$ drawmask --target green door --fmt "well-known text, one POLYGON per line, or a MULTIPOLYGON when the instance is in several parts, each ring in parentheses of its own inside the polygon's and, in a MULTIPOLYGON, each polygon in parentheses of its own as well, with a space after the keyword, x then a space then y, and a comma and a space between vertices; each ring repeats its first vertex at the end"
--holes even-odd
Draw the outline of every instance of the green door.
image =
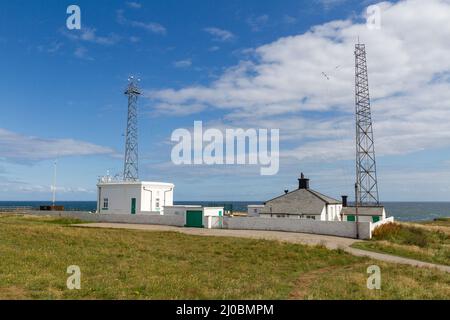
POLYGON ((380 221, 380 217, 378 216, 373 216, 372 219, 373 223, 377 223, 376 222, 380 221))
POLYGON ((190 227, 203 228, 203 212, 201 211, 187 211, 186 214, 186 223, 185 227, 190 227))
POLYGON ((353 215, 348 215, 347 217, 347 221, 351 222, 355 222, 356 220, 355 216, 353 215))
POLYGON ((132 198, 131 201, 131 214, 136 214, 136 198, 132 198))

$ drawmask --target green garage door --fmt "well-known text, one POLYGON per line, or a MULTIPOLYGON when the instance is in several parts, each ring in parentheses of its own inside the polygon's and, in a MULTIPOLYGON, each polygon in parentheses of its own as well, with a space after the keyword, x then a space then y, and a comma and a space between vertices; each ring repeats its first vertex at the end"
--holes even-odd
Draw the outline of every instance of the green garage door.
POLYGON ((201 211, 187 211, 186 214, 186 223, 185 227, 190 227, 203 228, 203 212, 201 211))

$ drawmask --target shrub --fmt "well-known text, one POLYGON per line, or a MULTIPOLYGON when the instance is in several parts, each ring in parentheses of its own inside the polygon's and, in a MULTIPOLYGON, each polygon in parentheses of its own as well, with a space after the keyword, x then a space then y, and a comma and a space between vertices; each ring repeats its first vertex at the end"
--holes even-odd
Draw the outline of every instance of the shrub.
POLYGON ((442 239, 442 234, 436 232, 432 232, 424 229, 400 224, 396 223, 388 223, 380 226, 374 230, 373 235, 374 240, 385 240, 400 244, 411 245, 417 246, 422 248, 427 247, 436 242, 442 239))

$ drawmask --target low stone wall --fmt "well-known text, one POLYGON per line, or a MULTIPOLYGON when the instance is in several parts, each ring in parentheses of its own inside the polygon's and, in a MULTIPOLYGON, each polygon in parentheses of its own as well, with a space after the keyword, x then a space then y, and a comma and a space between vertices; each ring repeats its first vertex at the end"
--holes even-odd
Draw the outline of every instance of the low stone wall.
MULTIPOLYGON (((356 223, 352 222, 328 221, 320 221, 301 219, 275 218, 245 217, 225 217, 224 222, 224 228, 232 229, 255 230, 281 231, 317 234, 352 238, 356 238, 356 223)), ((358 225, 359 239, 370 239, 372 230, 371 226, 372 222, 359 222, 358 225)))
POLYGON ((73 218, 91 222, 102 222, 119 223, 142 224, 167 225, 172 226, 177 226, 181 227, 185 225, 185 220, 184 216, 172 215, 167 215, 165 216, 153 214, 141 214, 137 215, 125 214, 103 214, 72 211, 29 211, 28 213, 35 215, 64 217, 73 218))

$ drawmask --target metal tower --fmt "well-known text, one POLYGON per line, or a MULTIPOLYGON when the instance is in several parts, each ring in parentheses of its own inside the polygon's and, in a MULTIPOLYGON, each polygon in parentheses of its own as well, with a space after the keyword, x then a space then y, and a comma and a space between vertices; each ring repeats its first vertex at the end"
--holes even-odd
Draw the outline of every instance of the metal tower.
POLYGON ((138 86, 139 79, 135 79, 132 75, 128 80, 129 84, 125 93, 128 97, 128 112, 127 123, 126 138, 125 151, 124 170, 123 177, 124 181, 136 181, 139 179, 138 172, 138 134, 137 101, 138 97, 141 93, 138 86))
POLYGON ((365 45, 359 43, 355 45, 355 94, 356 116, 356 173, 357 195, 356 203, 363 206, 373 204, 379 205, 375 152, 371 114, 368 77, 365 45))

